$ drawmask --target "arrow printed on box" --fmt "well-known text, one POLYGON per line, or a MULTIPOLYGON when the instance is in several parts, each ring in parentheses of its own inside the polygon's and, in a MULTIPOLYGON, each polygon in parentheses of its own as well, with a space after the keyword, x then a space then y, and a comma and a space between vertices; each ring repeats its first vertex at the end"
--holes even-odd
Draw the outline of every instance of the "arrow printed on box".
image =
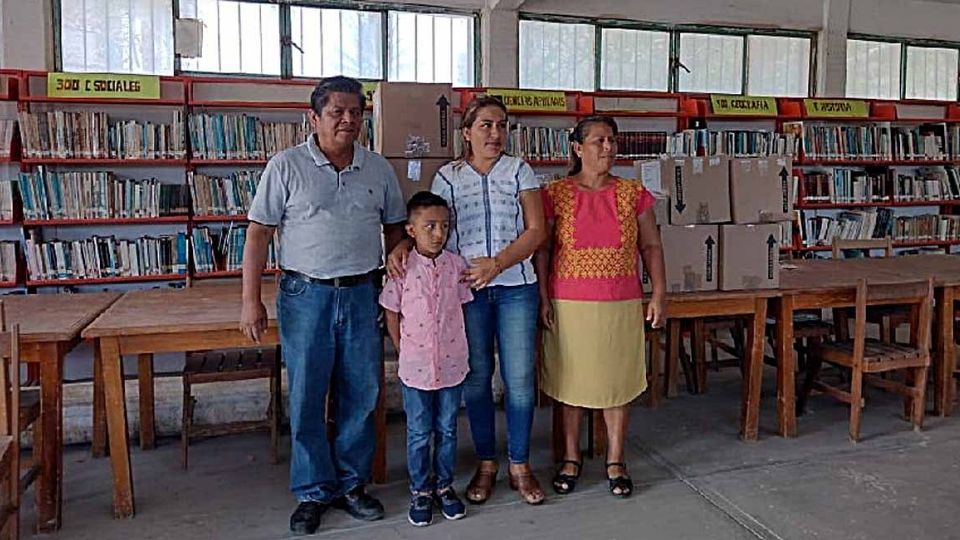
POLYGON ((675 171, 675 191, 674 195, 675 203, 675 208, 678 213, 682 213, 686 207, 684 200, 683 186, 682 167, 680 166, 676 166, 675 171))
POLYGON ((789 174, 785 168, 786 167, 782 167, 779 175, 781 179, 782 197, 782 209, 784 213, 789 213, 789 187, 788 178, 789 174))
POLYGON ((776 247, 778 243, 773 234, 769 234, 767 241, 768 249, 767 274, 767 278, 771 280, 774 279, 774 266, 776 254, 776 247))
POLYGON ((449 102, 445 96, 441 95, 436 104, 439 110, 440 145, 443 148, 448 147, 448 114, 449 102))
POLYGON ((706 279, 707 282, 713 282, 713 273, 712 269, 713 261, 713 249, 715 242, 712 236, 708 236, 705 242, 706 250, 706 265, 705 269, 706 279))

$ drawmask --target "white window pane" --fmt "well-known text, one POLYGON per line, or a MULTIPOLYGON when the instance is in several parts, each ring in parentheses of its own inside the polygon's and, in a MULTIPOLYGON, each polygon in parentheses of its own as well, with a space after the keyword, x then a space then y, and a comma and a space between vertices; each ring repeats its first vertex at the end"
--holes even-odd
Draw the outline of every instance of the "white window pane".
POLYGON ((380 26, 380 13, 345 9, 330 9, 292 6, 290 10, 291 38, 296 46, 292 48, 293 58, 293 74, 298 77, 328 77, 334 75, 343 75, 365 79, 382 79, 381 56, 383 49, 380 26))
POLYGON ((748 95, 804 97, 809 94, 809 79, 810 39, 790 37, 752 35, 748 37, 748 56, 749 60, 748 79, 748 95))
POLYGON ((850 39, 847 43, 847 65, 846 96, 854 98, 892 99, 900 99, 900 69, 901 47, 900 43, 891 43, 850 39))
POLYGON ((442 14, 419 14, 390 10, 388 23, 389 57, 389 68, 388 79, 393 81, 450 82, 457 86, 471 86, 475 85, 474 17, 442 14))
POLYGON ((227 73, 241 73, 280 75, 279 16, 279 5, 229 0, 180 0, 181 12, 194 12, 204 25, 203 31, 202 54, 199 58, 181 59, 182 70, 227 73))
POLYGON ((601 87, 605 89, 620 90, 637 90, 666 91, 668 87, 670 36, 668 32, 605 28, 602 31, 601 87))
POLYGON ((168 75, 173 73, 173 31, 172 0, 61 0, 61 54, 64 71, 136 73, 168 75))
POLYGON ((680 39, 680 61, 690 72, 680 67, 679 90, 686 92, 702 92, 740 94, 742 89, 743 53, 743 37, 711 34, 682 33, 680 39))
POLYGON ((539 88, 581 90, 595 90, 595 26, 587 24, 574 24, 521 20, 519 30, 520 43, 519 64, 519 79, 521 88, 539 88))
POLYGON ((958 66, 960 59, 960 52, 955 49, 907 46, 907 57, 906 97, 912 99, 923 99, 953 101, 957 100, 958 66))

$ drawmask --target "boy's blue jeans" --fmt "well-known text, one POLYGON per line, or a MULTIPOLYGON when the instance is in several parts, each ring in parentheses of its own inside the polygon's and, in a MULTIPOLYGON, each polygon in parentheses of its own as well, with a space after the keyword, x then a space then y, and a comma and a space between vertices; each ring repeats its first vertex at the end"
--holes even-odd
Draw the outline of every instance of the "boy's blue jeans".
POLYGON ((426 493, 447 488, 453 483, 457 452, 457 420, 462 394, 462 384, 436 390, 421 390, 402 384, 402 390, 407 423, 407 463, 410 480, 410 488, 412 493, 426 493), (431 439, 433 439, 433 455, 431 460, 431 439))
POLYGON ((539 311, 539 292, 537 284, 515 286, 491 286, 474 291, 474 300, 464 305, 464 316, 469 349, 469 372, 464 383, 464 396, 477 458, 481 460, 496 460, 495 411, 491 384, 495 366, 494 342, 499 354, 500 372, 505 388, 505 404, 508 441, 508 458, 511 463, 526 463, 529 458, 529 443, 535 404, 535 348, 537 320, 539 311))
POLYGON ((382 339, 377 319, 379 311, 374 284, 370 283, 340 288, 318 284, 284 273, 280 280, 277 298, 277 308, 282 352, 288 375, 291 442, 290 489, 299 501, 330 502, 333 498, 369 481, 375 444, 374 413, 378 398, 382 356, 382 339), (326 437, 325 409, 328 387, 336 384, 336 438, 331 446, 326 437))

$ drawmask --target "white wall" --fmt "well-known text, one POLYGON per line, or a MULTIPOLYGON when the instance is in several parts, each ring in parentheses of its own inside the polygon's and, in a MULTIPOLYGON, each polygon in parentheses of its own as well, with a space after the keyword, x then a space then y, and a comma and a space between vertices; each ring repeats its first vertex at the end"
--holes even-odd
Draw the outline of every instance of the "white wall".
POLYGON ((2 56, 0 56, 0 66, 5 68, 38 69, 53 68, 53 47, 52 16, 49 2, 44 0, 0 0, 0 36, 2 56))
POLYGON ((950 41, 960 41, 960 3, 943 0, 852 0, 849 32, 853 33, 950 41))

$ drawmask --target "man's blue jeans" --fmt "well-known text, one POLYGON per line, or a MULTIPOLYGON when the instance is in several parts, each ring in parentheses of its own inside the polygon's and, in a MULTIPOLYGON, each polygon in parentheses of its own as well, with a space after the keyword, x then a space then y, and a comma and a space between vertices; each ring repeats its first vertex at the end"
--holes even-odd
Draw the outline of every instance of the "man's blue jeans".
POLYGON ((277 302, 281 347, 288 374, 289 408, 291 435, 290 489, 300 501, 329 502, 335 497, 369 481, 375 444, 374 413, 378 398, 382 356, 382 340, 377 319, 379 310, 374 285, 370 283, 341 288, 313 283, 285 273, 280 280, 277 302), (337 433, 332 446, 326 435, 325 410, 328 387, 335 385, 337 395, 335 418, 337 433))
POLYGON ((462 396, 462 384, 451 387, 434 390, 422 390, 402 385, 402 389, 407 426, 407 464, 410 477, 410 488, 412 493, 426 493, 447 488, 453 483, 457 454, 457 419, 462 396), (433 446, 433 457, 431 461, 431 446, 433 446))
POLYGON ((469 349, 469 371, 464 386, 464 396, 477 458, 481 460, 496 460, 495 412, 491 384, 495 366, 494 347, 495 341, 499 356, 501 377, 505 387, 505 404, 508 440, 508 457, 511 463, 526 463, 529 457, 529 442, 535 406, 535 351, 536 329, 539 307, 539 293, 537 284, 515 286, 492 286, 474 291, 474 300, 464 306, 465 323, 469 349))

